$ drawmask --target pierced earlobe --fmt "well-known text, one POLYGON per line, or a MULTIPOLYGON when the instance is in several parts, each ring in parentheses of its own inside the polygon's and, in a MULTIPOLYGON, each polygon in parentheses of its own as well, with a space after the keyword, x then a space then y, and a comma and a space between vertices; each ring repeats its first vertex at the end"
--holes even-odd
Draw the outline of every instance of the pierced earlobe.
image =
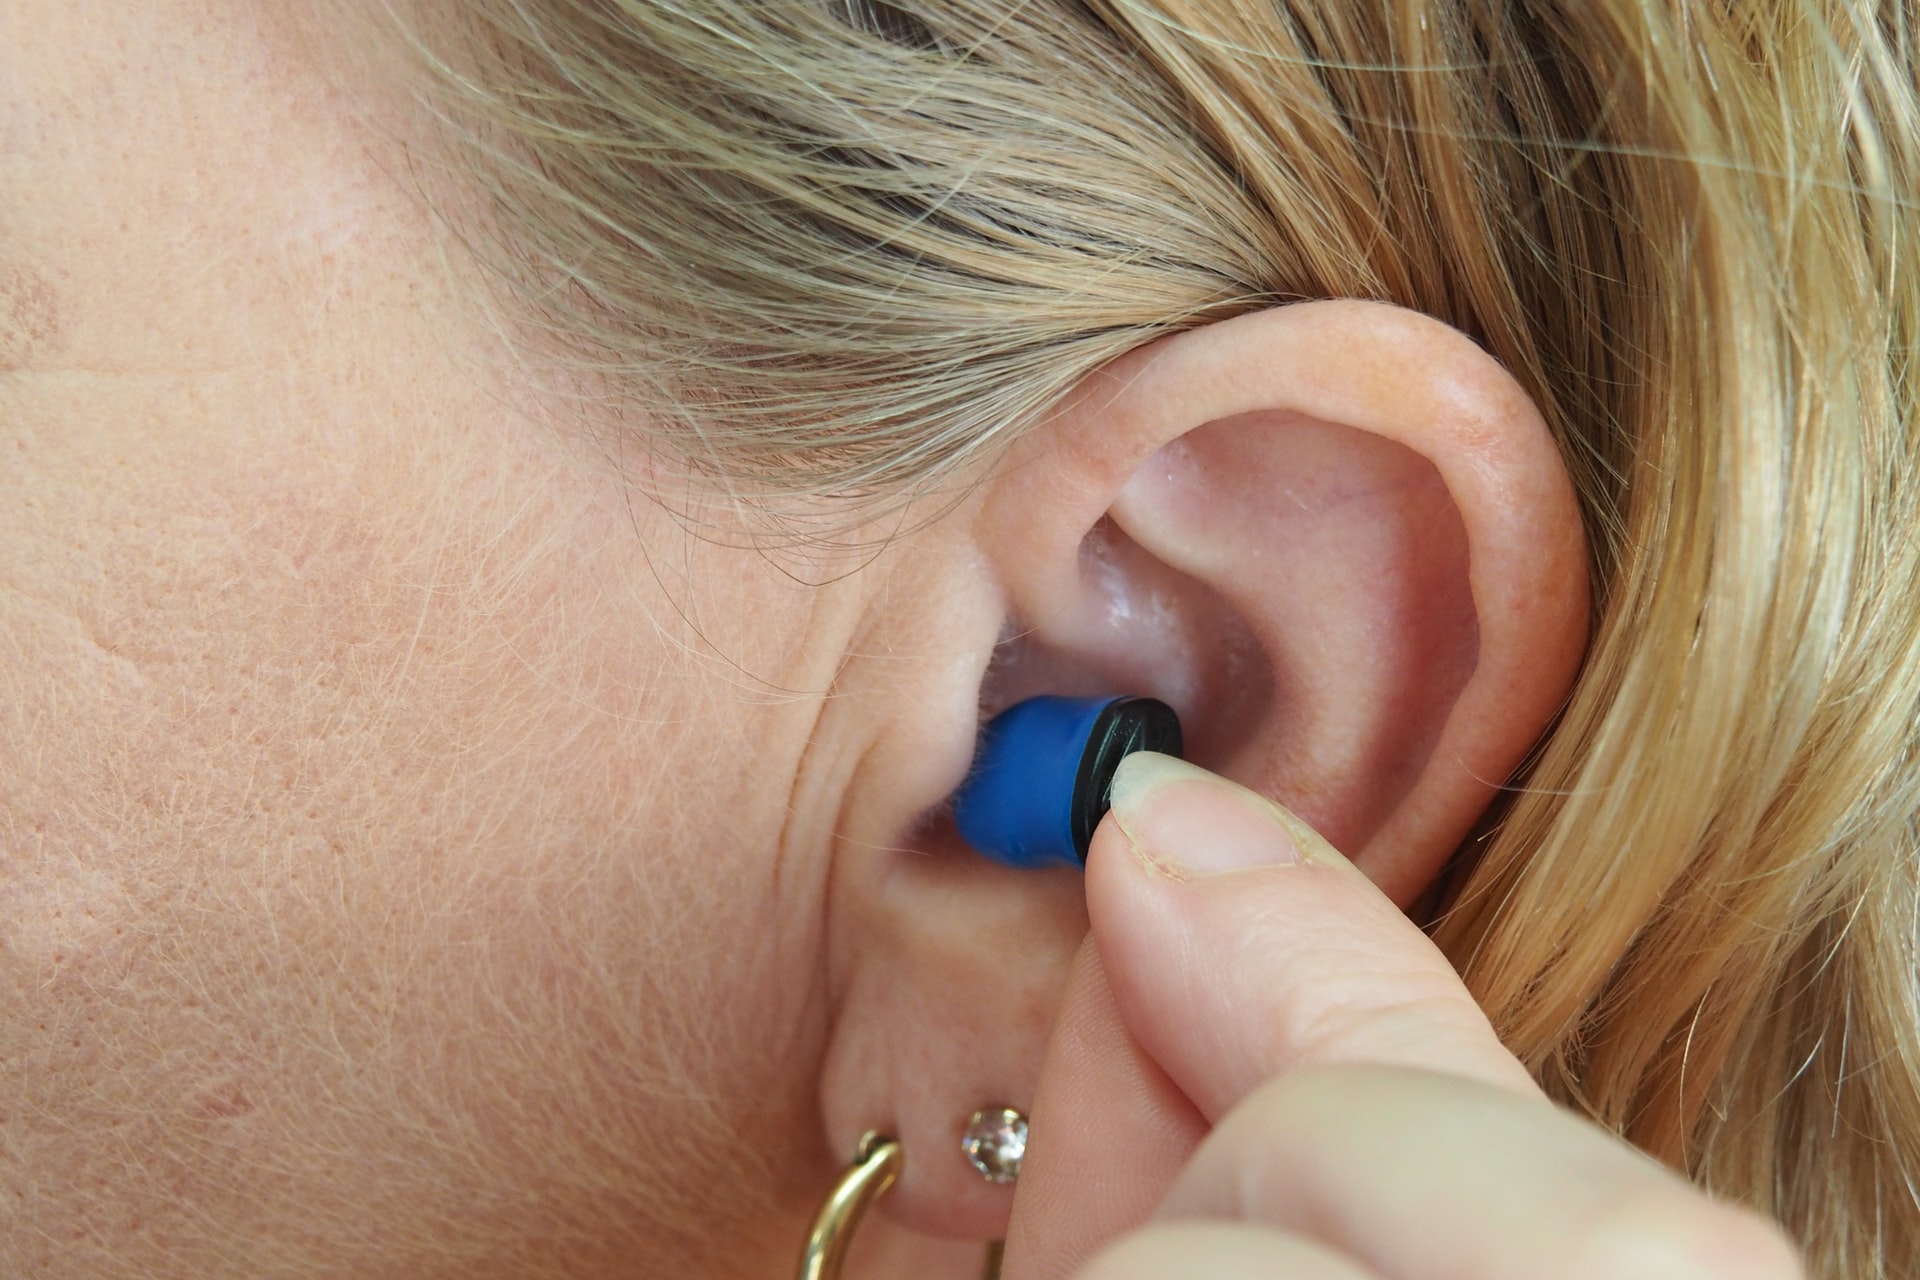
MULTIPOLYGON (((898 1140, 870 1130, 862 1136, 851 1164, 822 1201, 804 1241, 795 1280, 840 1280, 856 1231, 869 1208, 897 1181, 904 1163, 904 1149, 898 1140)), ((1017 1181, 1025 1153, 1028 1125, 1025 1115, 1012 1107, 985 1108, 971 1114, 963 1132, 961 1146, 967 1160, 987 1181, 1007 1186, 1017 1181)), ((982 1274, 983 1280, 999 1280, 1003 1241, 988 1242, 982 1274)))

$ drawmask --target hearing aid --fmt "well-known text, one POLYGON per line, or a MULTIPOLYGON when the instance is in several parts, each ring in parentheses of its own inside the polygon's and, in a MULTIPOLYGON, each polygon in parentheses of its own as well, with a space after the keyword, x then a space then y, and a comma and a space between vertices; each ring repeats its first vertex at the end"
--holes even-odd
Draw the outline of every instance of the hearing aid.
POLYGON ((1113 776, 1123 758, 1140 750, 1180 756, 1184 745, 1178 716, 1168 704, 1146 697, 1081 698, 1049 695, 1024 699, 983 725, 973 768, 953 798, 953 813, 961 835, 975 850, 996 861, 1019 869, 1054 865, 1084 866, 1094 831, 1110 807, 1113 776))

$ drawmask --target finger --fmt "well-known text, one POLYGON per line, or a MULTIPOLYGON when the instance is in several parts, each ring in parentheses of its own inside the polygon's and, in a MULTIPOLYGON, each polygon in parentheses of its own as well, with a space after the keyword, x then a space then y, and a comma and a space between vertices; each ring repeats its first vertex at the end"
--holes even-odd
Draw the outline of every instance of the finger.
POLYGON ((1375 1273, 1312 1242, 1264 1228, 1234 1223, 1207 1222, 1157 1225, 1132 1234, 1105 1251, 1076 1276, 1076 1280, 1165 1280, 1186 1275, 1208 1280, 1377 1280, 1375 1273))
POLYGON ((1161 1070, 1145 1057, 1123 1024, 1092 943, 1083 947, 1071 971, 1030 1114, 1030 1138, 1017 1187, 1003 1265, 1007 1280, 1064 1280, 1120 1231, 1146 1221, 1207 1130, 1203 1121, 1161 1070))
POLYGON ((1672 1172, 1579 1118, 1509 1089, 1453 1076, 1395 1067, 1345 1066, 1291 1072, 1265 1084, 1226 1116, 1177 1180, 1157 1214, 1163 1220, 1232 1218, 1257 1222, 1308 1237, 1397 1280, 1532 1280, 1549 1275, 1559 1280, 1798 1280, 1804 1273, 1782 1232, 1753 1213, 1713 1202, 1672 1172))
POLYGON ((1396 1280, 1645 1277, 1652 1280, 1799 1276, 1793 1253, 1777 1230, 1746 1212, 1718 1205, 1612 1137, 1545 1103, 1438 950, 1368 882, 1303 824, 1251 793, 1166 757, 1140 757, 1124 765, 1089 867, 1089 913, 1118 1006, 1134 1038, 1217 1128, 1170 1193, 1161 1214, 1257 1218, 1348 1252, 1396 1280))
POLYGON ((1257 795, 1178 760, 1144 753, 1127 758, 1115 779, 1113 812, 1096 834, 1088 866, 1088 902, 1094 937, 1119 1006, 1132 1035, 1209 1120, 1217 1120, 1261 1083, 1285 1069, 1345 1062, 1384 1063, 1449 1072, 1529 1094, 1537 1092, 1442 954, 1383 894, 1304 824, 1257 795))

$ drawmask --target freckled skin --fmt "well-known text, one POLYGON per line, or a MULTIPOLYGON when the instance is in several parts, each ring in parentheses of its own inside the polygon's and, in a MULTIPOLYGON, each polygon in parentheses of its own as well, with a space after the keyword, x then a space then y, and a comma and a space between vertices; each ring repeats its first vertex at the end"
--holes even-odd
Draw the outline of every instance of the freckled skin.
POLYGON ((265 5, 27 2, 0 21, 0 544, 0 1275, 21 1276, 779 1274, 828 1154, 808 1070, 821 1052, 819 898, 839 801, 862 756, 825 699, 875 597, 909 616, 927 575, 876 568, 811 589, 767 555, 705 538, 622 484, 592 440, 495 341, 452 249, 410 196, 391 144, 272 30, 265 5))

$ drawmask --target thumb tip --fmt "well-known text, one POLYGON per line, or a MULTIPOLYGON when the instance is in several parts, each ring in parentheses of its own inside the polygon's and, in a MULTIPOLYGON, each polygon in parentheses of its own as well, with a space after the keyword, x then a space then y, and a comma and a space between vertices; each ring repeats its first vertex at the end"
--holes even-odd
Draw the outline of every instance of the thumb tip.
POLYGON ((1231 780, 1174 757, 1139 752, 1123 761, 1113 781, 1111 816, 1128 843, 1149 868, 1177 880, 1191 880, 1258 867, 1306 863, 1351 866, 1312 826, 1270 799, 1231 780))

